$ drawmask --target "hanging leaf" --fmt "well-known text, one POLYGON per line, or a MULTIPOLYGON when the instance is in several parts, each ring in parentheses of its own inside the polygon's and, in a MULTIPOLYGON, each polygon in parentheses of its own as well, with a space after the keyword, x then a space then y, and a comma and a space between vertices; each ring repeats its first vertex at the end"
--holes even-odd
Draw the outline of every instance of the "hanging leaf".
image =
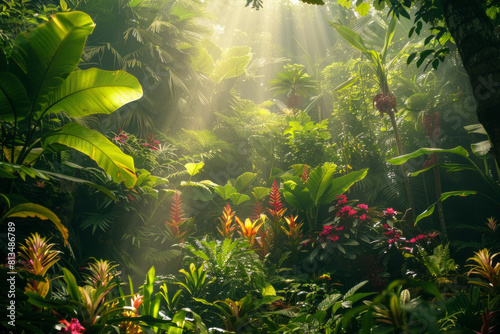
POLYGON ((451 153, 459 155, 465 158, 469 156, 468 152, 461 146, 457 146, 456 148, 451 149, 429 148, 421 148, 411 153, 393 158, 388 160, 388 162, 394 165, 399 165, 403 164, 409 160, 420 156, 425 154, 440 153, 451 153))
POLYGON ((45 149, 56 148, 57 150, 58 145, 63 145, 77 150, 87 155, 91 158, 117 183, 124 182, 127 187, 132 187, 136 180, 135 170, 133 158, 122 152, 119 148, 98 132, 84 127, 76 123, 68 123, 58 130, 51 133, 42 139, 42 145, 45 149))
POLYGON ((438 200, 432 205, 425 210, 425 211, 418 215, 415 221, 415 225, 422 219, 431 215, 434 211, 435 207, 438 202, 443 201, 450 197, 455 196, 465 197, 466 196, 477 194, 477 191, 450 191, 452 192, 448 192, 442 193, 438 200))
POLYGON ((65 245, 68 245, 68 240, 69 234, 67 228, 63 225, 58 217, 49 209, 45 207, 38 204, 32 203, 23 203, 17 205, 9 210, 4 216, 3 220, 7 218, 12 218, 17 217, 19 218, 36 217, 42 220, 48 220, 52 221, 63 237, 65 245))

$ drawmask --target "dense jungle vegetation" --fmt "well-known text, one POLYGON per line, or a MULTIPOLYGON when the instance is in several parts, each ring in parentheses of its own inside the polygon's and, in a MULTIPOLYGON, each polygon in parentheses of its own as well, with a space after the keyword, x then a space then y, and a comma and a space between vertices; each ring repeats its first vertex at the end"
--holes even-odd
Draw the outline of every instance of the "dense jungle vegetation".
POLYGON ((2 333, 378 333, 497 333, 500 329, 500 255, 498 219, 500 215, 500 1, 496 0, 245 0, 0 0, 0 219, 1 277, 2 333))

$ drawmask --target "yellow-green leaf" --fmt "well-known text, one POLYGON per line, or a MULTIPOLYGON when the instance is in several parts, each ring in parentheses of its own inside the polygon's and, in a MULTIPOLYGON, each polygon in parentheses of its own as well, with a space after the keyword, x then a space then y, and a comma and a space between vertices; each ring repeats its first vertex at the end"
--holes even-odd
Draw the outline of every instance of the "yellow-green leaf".
POLYGON ((52 221, 63 237, 66 245, 68 244, 68 240, 69 234, 67 229, 61 222, 57 215, 47 208, 41 205, 33 203, 24 203, 17 205, 11 209, 5 214, 4 218, 11 218, 15 217, 22 218, 32 217, 36 217, 42 220, 48 220, 52 221))

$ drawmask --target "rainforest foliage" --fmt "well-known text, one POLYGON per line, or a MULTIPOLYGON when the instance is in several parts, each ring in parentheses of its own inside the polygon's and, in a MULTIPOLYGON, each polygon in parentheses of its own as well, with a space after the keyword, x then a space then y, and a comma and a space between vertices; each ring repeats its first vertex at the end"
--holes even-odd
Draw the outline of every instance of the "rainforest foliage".
POLYGON ((0 5, 0 202, 2 294, 0 301, 8 310, 0 322, 3 332, 36 333, 496 333, 500 327, 500 278, 499 247, 500 188, 495 119, 489 109, 499 92, 495 68, 499 38, 499 1, 469 1, 479 11, 469 11, 492 29, 477 38, 478 42, 490 38, 492 61, 470 52, 472 40, 455 38, 460 29, 450 17, 456 9, 449 1, 264 1, 200 0, 1 0, 0 5))

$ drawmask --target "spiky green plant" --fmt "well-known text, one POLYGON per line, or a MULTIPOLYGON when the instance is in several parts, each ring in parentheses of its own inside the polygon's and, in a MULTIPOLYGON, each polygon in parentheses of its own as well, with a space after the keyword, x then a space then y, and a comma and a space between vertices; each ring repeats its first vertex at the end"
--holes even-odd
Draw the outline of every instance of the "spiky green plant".
POLYGON ((474 256, 468 259, 468 261, 472 261, 472 264, 468 264, 465 266, 471 267, 470 271, 466 274, 469 276, 473 274, 479 275, 486 280, 486 282, 482 280, 479 281, 475 280, 468 281, 471 283, 487 289, 487 290, 496 295, 500 294, 500 263, 498 262, 494 265, 493 259, 500 253, 496 253, 491 256, 487 248, 477 251, 474 256))
POLYGON ((20 246, 21 251, 19 252, 19 256, 22 260, 23 269, 31 274, 43 277, 43 280, 30 279, 24 291, 31 291, 36 293, 45 298, 49 290, 50 284, 49 278, 45 277, 48 270, 59 260, 58 251, 52 249, 55 244, 49 244, 47 239, 45 237, 41 237, 38 233, 33 234, 25 240, 25 244, 20 246))

